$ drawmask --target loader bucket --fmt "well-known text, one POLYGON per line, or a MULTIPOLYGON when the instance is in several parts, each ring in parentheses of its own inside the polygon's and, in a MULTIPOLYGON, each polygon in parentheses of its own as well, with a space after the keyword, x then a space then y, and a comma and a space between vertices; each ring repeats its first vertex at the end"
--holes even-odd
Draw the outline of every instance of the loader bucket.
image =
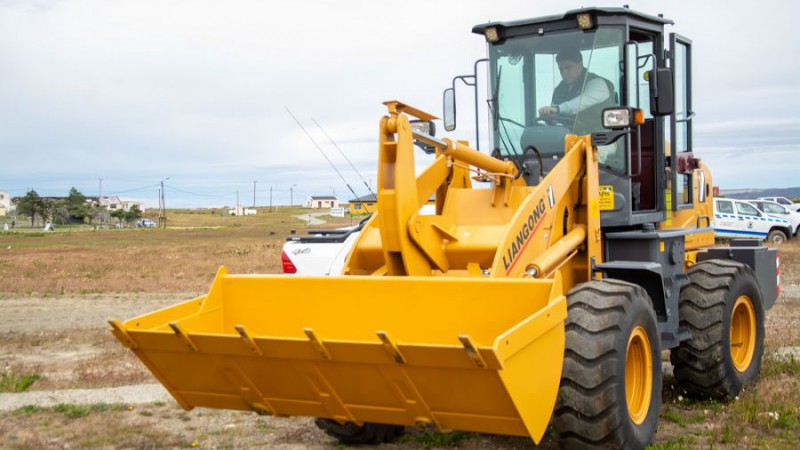
POLYGON ((530 436, 538 443, 547 427, 556 400, 564 352, 566 305, 559 275, 552 280, 427 277, 288 277, 277 275, 230 275, 221 267, 208 295, 120 323, 111 319, 112 331, 125 346, 130 347, 184 408, 206 407, 257 411, 279 416, 306 416, 330 418, 342 422, 432 426, 441 429, 530 436))

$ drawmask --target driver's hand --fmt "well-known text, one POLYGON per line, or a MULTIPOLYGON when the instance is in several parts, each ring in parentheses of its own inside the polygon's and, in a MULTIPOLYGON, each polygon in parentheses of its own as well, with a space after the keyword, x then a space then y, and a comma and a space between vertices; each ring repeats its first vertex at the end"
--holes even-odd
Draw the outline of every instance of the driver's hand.
POLYGON ((546 116, 558 113, 558 109, 556 107, 550 106, 544 106, 539 109, 539 115, 542 116, 546 116))

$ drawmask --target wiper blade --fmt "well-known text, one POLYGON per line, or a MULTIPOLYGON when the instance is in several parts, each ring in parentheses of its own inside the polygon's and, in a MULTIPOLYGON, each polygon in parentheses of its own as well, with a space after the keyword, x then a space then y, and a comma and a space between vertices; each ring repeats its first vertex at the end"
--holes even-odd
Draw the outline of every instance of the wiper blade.
POLYGON ((498 68, 498 72, 495 81, 495 88, 491 99, 493 115, 493 129, 497 132, 500 117, 498 100, 500 84, 501 80, 502 72, 502 66, 498 68))

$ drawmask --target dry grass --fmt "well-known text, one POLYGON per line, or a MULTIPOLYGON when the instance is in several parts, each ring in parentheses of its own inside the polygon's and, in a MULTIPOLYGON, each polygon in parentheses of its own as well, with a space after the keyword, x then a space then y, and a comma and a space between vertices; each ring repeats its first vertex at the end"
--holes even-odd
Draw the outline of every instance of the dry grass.
MULTIPOLYGON (((263 210, 256 216, 224 216, 215 211, 170 211, 168 215, 170 228, 164 229, 94 229, 87 227, 64 228, 52 233, 0 233, 0 292, 48 295, 72 293, 141 292, 201 292, 207 289, 220 265, 226 265, 234 273, 280 273, 280 251, 286 238, 294 230, 301 234, 307 228, 306 223, 292 216, 309 211, 298 208, 283 208, 278 212, 269 213, 263 210)), ((321 228, 351 225, 349 219, 333 219, 321 228)))
MULTIPOLYGON (((92 308, 90 299, 116 296, 143 302, 152 301, 150 292, 205 292, 218 266, 225 263, 234 273, 278 273, 280 249, 291 228, 303 233, 304 223, 292 217, 301 210, 245 217, 229 217, 187 211, 170 213, 170 230, 70 230, 44 235, 0 235, 0 292, 7 296, 36 293, 57 296, 53 300, 81 308, 92 308), (119 293, 100 296, 76 294, 88 292, 119 293)), ((185 413, 173 404, 155 403, 131 408, 126 405, 63 406, 51 408, 28 407, 14 412, 0 412, 0 447, 5 448, 231 448, 337 448, 336 442, 321 433, 308 419, 259 417, 255 414, 201 409, 185 413)), ((699 402, 684 398, 669 375, 665 379, 663 405, 655 449, 737 449, 744 448, 795 449, 800 441, 800 362, 785 355, 786 347, 800 347, 800 242, 791 242, 781 248, 783 295, 767 316, 766 355, 760 380, 731 403, 699 402)), ((34 374, 42 376, 28 389, 35 390, 100 387, 155 382, 138 360, 111 337, 100 319, 95 326, 82 322, 62 331, 39 331, 35 324, 23 331, 0 330, 0 369, 15 380, 34 374)), ((475 434, 441 435, 414 430, 400 443, 380 447, 401 449, 442 448, 453 445, 463 449, 501 448, 508 449, 531 449, 529 439, 475 434)), ((557 448, 553 434, 547 435, 540 448, 557 448)), ((349 225, 348 218, 331 226, 349 225)))

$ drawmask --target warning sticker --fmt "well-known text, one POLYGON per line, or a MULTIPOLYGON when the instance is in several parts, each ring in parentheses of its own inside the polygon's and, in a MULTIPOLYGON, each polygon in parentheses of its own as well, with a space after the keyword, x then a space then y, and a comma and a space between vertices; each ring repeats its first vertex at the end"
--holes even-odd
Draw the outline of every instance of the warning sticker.
POLYGON ((614 190, 613 186, 609 185, 600 185, 599 188, 599 197, 600 209, 601 211, 614 210, 614 190))

